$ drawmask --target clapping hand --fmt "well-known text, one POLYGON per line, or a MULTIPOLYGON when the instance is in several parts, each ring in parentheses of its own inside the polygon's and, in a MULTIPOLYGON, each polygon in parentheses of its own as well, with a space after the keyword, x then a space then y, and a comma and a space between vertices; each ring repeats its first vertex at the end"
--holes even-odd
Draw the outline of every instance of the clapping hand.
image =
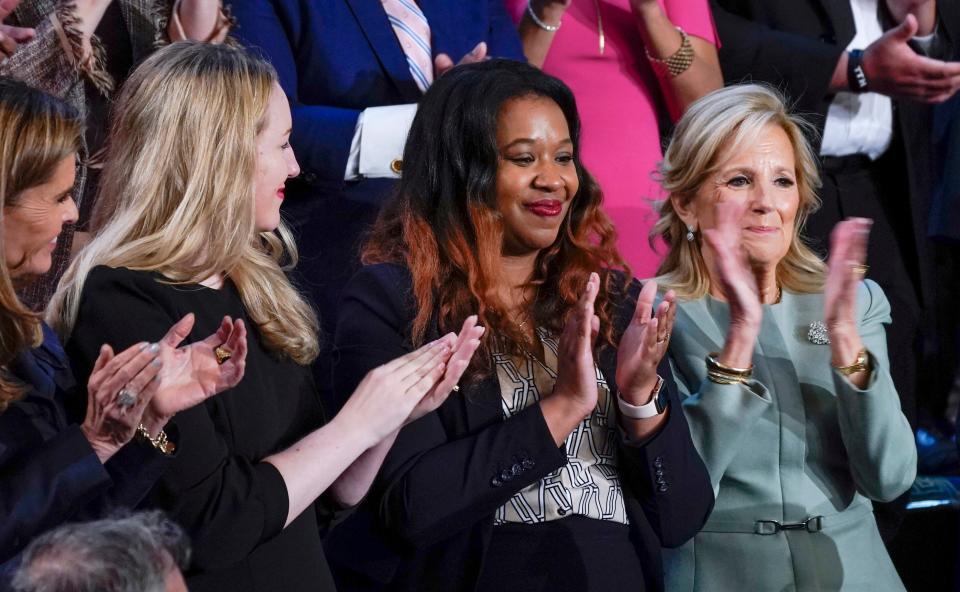
POLYGON ((476 315, 471 315, 464 322, 460 332, 455 338, 452 333, 443 338, 444 343, 450 348, 450 357, 446 364, 446 368, 440 381, 433 386, 420 400, 405 422, 409 423, 439 408, 456 387, 458 382, 469 365, 471 359, 480 344, 480 339, 484 332, 484 327, 477 325, 477 319, 476 315))
POLYGON ((856 317, 857 290, 866 268, 865 264, 869 231, 872 221, 862 218, 852 218, 840 222, 831 233, 831 245, 827 279, 824 291, 824 319, 828 329, 834 366, 850 365, 862 347, 856 317))
POLYGON ((196 405, 212 396, 237 385, 244 375, 247 350, 246 328, 242 320, 225 317, 217 331, 203 340, 181 347, 177 347, 189 334, 195 322, 194 314, 188 314, 171 328, 159 343, 159 358, 162 363, 162 369, 157 377, 157 391, 144 417, 144 425, 152 435, 162 427, 176 413, 196 405), (230 357, 221 363, 215 351, 219 346, 222 351, 228 352, 230 357))
POLYGON ((13 55, 17 48, 18 44, 27 42, 33 39, 35 35, 34 29, 11 26, 3 23, 7 16, 20 4, 21 0, 0 0, 0 63, 13 55))
POLYGON ((752 355, 755 342, 759 334, 763 312, 755 276, 751 273, 741 246, 741 232, 740 221, 747 207, 747 202, 717 202, 714 209, 715 227, 703 230, 704 239, 711 250, 714 269, 711 280, 718 281, 729 306, 730 323, 720 361, 726 365, 738 368, 752 367, 752 355))
POLYGON ((621 397, 628 403, 638 406, 648 403, 657 380, 657 368, 667 349, 676 313, 675 292, 668 291, 653 315, 653 305, 657 292, 657 283, 651 280, 644 284, 639 295, 632 320, 622 336, 618 347, 616 377, 621 397))
POLYGON ((567 319, 558 343, 558 362, 557 377, 551 397, 561 397, 570 402, 581 419, 591 413, 596 406, 598 398, 597 376, 593 354, 593 346, 599 330, 599 318, 595 313, 595 302, 599 289, 599 275, 591 272, 583 293, 567 319))
POLYGON ((133 437, 146 407, 156 393, 156 377, 160 370, 159 349, 158 344, 138 343, 115 355, 110 345, 102 345, 87 384, 88 401, 85 419, 80 428, 101 462, 105 462, 133 437))

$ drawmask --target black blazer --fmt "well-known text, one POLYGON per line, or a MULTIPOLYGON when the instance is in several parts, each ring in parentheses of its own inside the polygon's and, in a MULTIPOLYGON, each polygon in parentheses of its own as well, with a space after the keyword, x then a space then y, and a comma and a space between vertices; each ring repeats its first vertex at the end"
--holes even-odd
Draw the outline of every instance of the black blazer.
MULTIPOLYGON (((818 152, 828 107, 832 99, 829 86, 837 61, 855 34, 852 10, 848 0, 710 0, 711 7, 721 42, 719 56, 725 81, 729 84, 747 81, 767 82, 785 92, 795 104, 795 109, 817 126, 818 134, 811 139, 818 152)), ((896 231, 910 237, 904 241, 915 250, 915 256, 906 263, 916 271, 919 301, 929 307, 933 283, 932 270, 923 262, 931 260, 926 239, 934 165, 931 147, 932 110, 928 105, 894 100, 894 141, 889 152, 900 151, 896 158, 904 163, 910 197, 907 215, 895 217, 896 231)), ((960 34, 960 6, 955 2, 941 1, 937 3, 938 19, 938 41, 931 57, 949 59, 960 34)), ((893 21, 881 18, 889 29, 893 21)))
MULTIPOLYGON (((0 571, 9 576, 15 556, 37 535, 70 519, 101 517, 112 508, 137 506, 170 463, 171 457, 165 457, 147 445, 134 441, 125 446, 105 464, 101 463, 78 426, 68 421, 66 407, 70 399, 86 398, 85 389, 77 387, 63 349, 52 330, 44 324, 44 340, 40 346, 22 354, 9 368, 10 374, 29 387, 28 393, 0 415, 0 558, 0 571)), ((0 576, 0 589, 4 588, 4 578, 0 576)))
MULTIPOLYGON (((437 410, 404 428, 386 459, 373 491, 352 524, 335 530, 327 546, 329 556, 342 569, 368 577, 357 589, 433 590, 449 592, 474 588, 492 532, 494 512, 518 491, 536 482, 567 462, 565 451, 555 445, 538 404, 504 421, 496 376, 454 394, 437 410)), ((647 579, 647 589, 662 590, 660 546, 676 547, 697 533, 712 509, 713 495, 706 469, 694 448, 666 361, 660 367, 672 410, 661 432, 642 446, 621 445, 620 468, 626 488, 626 508, 647 579)), ((382 264, 362 268, 345 290, 335 341, 337 359, 334 372, 336 393, 348 395, 369 370, 412 349, 409 332, 415 312, 410 275, 404 267, 382 264)), ((615 352, 606 347, 598 362, 615 397, 615 352)), ((626 300, 616 311, 616 327, 622 332, 631 317, 639 283, 629 286, 634 301, 626 300)), ((434 327, 428 340, 440 336, 434 327)))

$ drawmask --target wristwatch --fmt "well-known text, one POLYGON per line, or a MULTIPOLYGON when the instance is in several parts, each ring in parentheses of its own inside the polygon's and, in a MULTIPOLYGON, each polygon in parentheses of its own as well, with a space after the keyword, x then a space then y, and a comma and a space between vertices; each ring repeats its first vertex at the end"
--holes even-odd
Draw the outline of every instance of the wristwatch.
POLYGON ((855 49, 848 52, 848 63, 847 72, 848 84, 851 92, 858 93, 869 92, 869 84, 863 66, 863 50, 855 49))
POLYGON ((633 405, 624 401, 619 392, 617 395, 619 410, 623 416, 632 419, 647 419, 662 414, 666 408, 667 404, 667 400, 666 393, 662 391, 664 382, 663 378, 658 375, 656 384, 653 390, 651 400, 644 405, 639 406, 633 405))

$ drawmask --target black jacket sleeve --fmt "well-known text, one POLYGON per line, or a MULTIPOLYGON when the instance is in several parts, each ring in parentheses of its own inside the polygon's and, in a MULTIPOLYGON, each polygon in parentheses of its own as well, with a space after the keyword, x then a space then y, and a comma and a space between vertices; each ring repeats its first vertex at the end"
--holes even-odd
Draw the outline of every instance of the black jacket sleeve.
MULTIPOLYGON (((685 416, 682 411, 677 389, 668 360, 665 356, 658 366, 658 374, 665 379, 661 391, 665 396, 667 405, 667 419, 658 432, 643 442, 631 442, 621 430, 619 467, 625 483, 634 495, 627 498, 629 504, 638 503, 660 543, 663 547, 678 547, 693 537, 705 523, 713 508, 714 495, 706 467, 695 448, 685 416)), ((618 335, 622 335, 632 320, 638 295, 642 286, 638 280, 632 280, 627 286, 623 297, 612 296, 610 300, 615 303, 613 321, 618 335)), ((615 381, 616 351, 607 351, 600 356, 600 364, 604 366, 612 396, 619 397, 615 381)), ((615 273, 614 284, 623 285, 624 279, 619 273, 615 273)))
MULTIPOLYGON (((380 520, 394 536, 416 546, 427 546, 486 519, 518 491, 536 482, 568 461, 565 452, 555 445, 538 404, 504 421, 497 420, 463 437, 451 439, 440 418, 446 406, 482 405, 474 388, 463 388, 460 393, 452 395, 441 408, 402 429, 382 468, 376 489, 380 520)), ((334 371, 335 387, 339 397, 351 392, 369 370, 411 350, 408 333, 412 318, 409 279, 405 271, 395 266, 377 265, 362 269, 346 288, 341 305, 336 337, 337 362, 334 371)))

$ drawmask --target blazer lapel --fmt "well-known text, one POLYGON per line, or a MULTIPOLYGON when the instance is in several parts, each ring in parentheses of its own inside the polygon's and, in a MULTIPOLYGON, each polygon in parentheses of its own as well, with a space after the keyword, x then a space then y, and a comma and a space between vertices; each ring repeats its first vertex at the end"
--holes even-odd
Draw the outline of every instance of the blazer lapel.
POLYGON ((833 30, 834 36, 838 45, 846 46, 854 36, 856 31, 850 2, 835 0, 817 0, 825 13, 833 30))
POLYGON ((461 49, 463 31, 455 29, 452 16, 449 11, 451 0, 418 0, 418 4, 428 20, 431 32, 431 50, 434 57, 440 53, 447 53, 454 62, 458 61, 466 51, 461 49), (446 35, 452 31, 452 36, 446 35))
POLYGON ((347 3, 384 71, 402 95, 416 102, 421 94, 411 74, 404 54, 385 12, 380 3, 369 0, 347 0, 347 3))

